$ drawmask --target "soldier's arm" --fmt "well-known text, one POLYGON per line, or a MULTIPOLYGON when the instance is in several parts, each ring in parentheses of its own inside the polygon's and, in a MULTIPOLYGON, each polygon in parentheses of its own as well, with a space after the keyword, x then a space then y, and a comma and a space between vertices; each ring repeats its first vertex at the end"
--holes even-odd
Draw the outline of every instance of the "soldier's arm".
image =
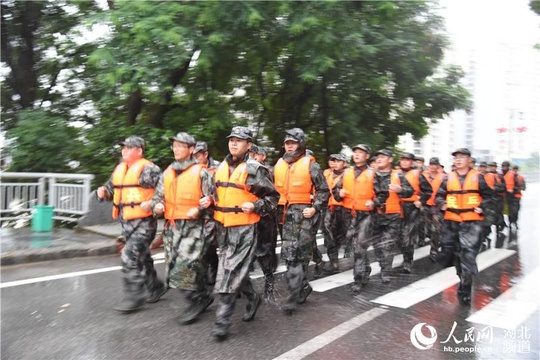
POLYGON ((496 200, 496 198, 495 200, 496 194, 492 188, 487 184, 483 176, 479 176, 478 179, 479 192, 482 197, 482 199, 481 203, 479 207, 483 210, 486 209, 494 204, 496 200))
POLYGON ((388 185, 384 182, 382 177, 378 176, 375 176, 373 180, 373 184, 375 195, 374 203, 375 207, 379 208, 383 207, 387 200, 389 196, 388 185))
POLYGON ((154 216, 162 216, 162 212, 158 213, 156 211, 156 205, 160 204, 164 209, 165 204, 164 193, 164 189, 163 174, 161 174, 157 184, 155 188, 155 191, 152 200, 151 206, 153 213, 154 216))
MULTIPOLYGON (((214 179, 213 174, 209 172, 205 169, 202 169, 200 174, 201 178, 201 188, 202 196, 205 197, 207 196, 211 198, 215 198, 216 191, 214 179)), ((213 205, 207 208, 200 206, 198 207, 200 214, 200 218, 210 219, 213 214, 213 205)))
POLYGON ((426 178, 424 174, 421 173, 419 176, 420 176, 419 180, 420 190, 420 200, 422 204, 422 205, 426 206, 426 204, 433 192, 432 186, 426 178))
POLYGON ((246 185, 250 187, 250 192, 260 198, 254 202, 254 212, 261 216, 265 216, 275 211, 276 211, 279 198, 279 193, 276 189, 271 179, 268 169, 253 160, 253 162, 249 161, 247 166, 248 176, 246 180, 246 185))
POLYGON ((330 192, 327 181, 318 163, 312 161, 310 165, 310 174, 312 182, 315 189, 315 195, 312 206, 316 211, 320 211, 328 206, 328 201, 330 196, 330 192))
POLYGON ((146 188, 151 188, 155 189, 161 177, 162 173, 160 169, 157 165, 153 164, 147 164, 141 173, 139 180, 141 187, 146 188))
POLYGON ((436 205, 439 209, 446 205, 447 185, 447 178, 445 177, 440 185, 435 198, 436 205))
POLYGON ((400 179, 402 191, 397 195, 401 198, 406 198, 410 197, 414 194, 414 190, 408 181, 402 173, 397 173, 400 179))
POLYGON ((340 195, 340 190, 342 189, 343 185, 343 176, 342 176, 335 185, 333 189, 331 189, 332 194, 335 200, 339 202, 343 200, 343 199, 340 195))
POLYGON ((99 202, 108 201, 112 201, 114 194, 114 189, 112 181, 112 175, 111 178, 102 186, 96 190, 96 198, 97 198, 99 202), (101 192, 101 197, 100 195, 101 192))

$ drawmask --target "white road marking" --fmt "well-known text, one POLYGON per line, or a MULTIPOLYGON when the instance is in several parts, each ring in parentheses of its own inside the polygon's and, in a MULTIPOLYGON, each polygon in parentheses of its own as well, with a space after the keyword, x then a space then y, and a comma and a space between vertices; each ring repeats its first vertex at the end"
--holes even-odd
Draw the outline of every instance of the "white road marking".
POLYGON ((466 321, 505 329, 514 330, 539 309, 539 297, 540 269, 536 268, 533 272, 523 278, 520 282, 475 313, 467 318, 466 321))
POLYGON ((273 360, 296 360, 304 358, 354 330, 389 311, 388 309, 377 308, 373 308, 331 329, 320 335, 277 357, 273 360))
MULTIPOLYGON (((62 274, 41 277, 21 280, 8 282, 4 283, 0 283, 0 288, 5 288, 30 284, 49 281, 54 280, 64 279, 72 277, 82 276, 121 270, 121 266, 115 266, 111 267, 81 271, 62 274)), ((153 263, 156 264, 163 263, 163 260, 158 260, 153 263)))
MULTIPOLYGON (((422 279, 400 289, 377 298, 371 301, 376 303, 405 309, 410 307, 435 295, 447 288, 457 284, 459 280, 455 273, 455 269, 451 267, 438 272, 432 275, 422 279)), ((514 254, 515 250, 499 249, 491 249, 481 253, 477 257, 477 262, 478 270, 481 271, 514 254)))
MULTIPOLYGON (((346 285, 354 282, 353 273, 353 269, 312 281, 309 282, 315 292, 324 292, 334 288, 346 285)), ((415 250, 414 259, 419 260, 430 255, 430 246, 425 246, 415 250)), ((378 261, 370 263, 372 270, 370 277, 380 273, 380 267, 378 261)), ((402 265, 403 261, 403 257, 400 253, 399 255, 394 256, 392 267, 397 267, 402 265)))

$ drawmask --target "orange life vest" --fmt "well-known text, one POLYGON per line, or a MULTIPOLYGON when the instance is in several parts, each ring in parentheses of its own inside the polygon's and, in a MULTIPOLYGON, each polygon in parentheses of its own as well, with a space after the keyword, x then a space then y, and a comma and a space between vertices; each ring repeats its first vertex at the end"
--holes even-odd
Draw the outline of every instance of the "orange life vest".
POLYGON ((525 185, 524 176, 519 174, 517 174, 517 191, 515 191, 514 196, 517 198, 521 198, 522 196, 521 190, 523 190, 525 189, 525 185))
POLYGON ((326 179, 328 186, 330 190, 330 196, 328 204, 329 207, 338 206, 343 206, 343 202, 338 202, 334 197, 332 193, 332 190, 338 182, 342 177, 344 173, 341 174, 335 177, 333 171, 330 169, 326 169, 323 173, 326 179), (329 170, 331 171, 326 171, 329 170))
POLYGON ((200 175, 203 165, 195 164, 183 171, 180 175, 176 176, 175 171, 170 165, 164 173, 164 184, 165 206, 164 218, 168 220, 188 219, 187 212, 191 209, 199 206, 199 201, 202 196, 200 175))
POLYGON ((513 191, 515 187, 515 172, 511 170, 509 170, 504 176, 505 181, 506 185, 506 188, 508 192, 513 191))
POLYGON ((254 224, 260 220, 260 216, 255 213, 244 213, 240 206, 245 202, 254 202, 260 198, 249 192, 249 188, 246 184, 248 174, 246 162, 239 164, 229 176, 229 166, 227 162, 223 161, 218 168, 215 175, 215 179, 217 195, 215 206, 214 218, 226 227, 254 224))
POLYGON ((276 188, 280 194, 279 205, 296 204, 311 204, 311 197, 313 186, 310 173, 310 165, 314 158, 305 155, 290 166, 281 157, 274 168, 274 182, 276 188))
POLYGON ((114 189, 112 215, 113 219, 117 219, 121 208, 123 220, 128 220, 144 218, 152 216, 152 210, 143 210, 140 205, 143 201, 151 200, 154 193, 154 188, 141 188, 139 178, 141 173, 146 165, 154 165, 148 160, 143 158, 138 160, 129 167, 124 161, 118 164, 113 173, 112 178, 112 182, 114 189))
POLYGON ((375 208, 369 208, 365 206, 366 201, 375 199, 375 194, 373 186, 373 180, 375 176, 375 172, 373 169, 367 168, 357 177, 355 179, 355 173, 354 168, 347 168, 343 175, 343 188, 346 192, 343 202, 343 206, 348 209, 362 211, 373 211, 375 208))
POLYGON ((441 173, 437 173, 437 175, 432 180, 429 173, 430 172, 424 171, 424 175, 426 179, 430 182, 433 191, 431 196, 426 203, 430 206, 435 206, 435 200, 437 192, 441 184, 444 179, 445 175, 441 173))
MULTIPOLYGON (((402 214, 401 202, 398 194, 394 192, 390 191, 389 196, 386 202, 386 209, 385 214, 390 214, 397 213, 402 214)), ((399 177, 400 170, 391 170, 391 184, 402 185, 399 177)))
POLYGON ((447 184, 447 194, 446 199, 447 207, 444 218, 445 220, 449 220, 457 222, 470 221, 480 221, 484 217, 473 210, 481 204, 482 198, 479 192, 479 177, 482 176, 477 170, 469 170, 463 183, 462 187, 457 172, 451 172, 448 177, 447 184))
MULTIPOLYGON (((418 200, 420 200, 420 190, 419 181, 420 171, 416 169, 411 169, 404 174, 405 177, 412 187, 414 191, 412 196, 407 198, 400 199, 404 202, 414 202, 418 200)), ((401 171, 403 170, 398 170, 401 171)))

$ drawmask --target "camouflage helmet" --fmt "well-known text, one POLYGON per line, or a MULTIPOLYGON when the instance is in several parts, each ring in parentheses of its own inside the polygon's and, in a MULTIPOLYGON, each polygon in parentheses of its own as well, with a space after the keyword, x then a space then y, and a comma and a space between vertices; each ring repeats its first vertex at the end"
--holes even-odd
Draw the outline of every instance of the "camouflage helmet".
POLYGON ((140 137, 136 136, 131 136, 120 142, 117 144, 123 147, 132 147, 141 148, 144 153, 145 147, 146 145, 145 140, 140 137))
POLYGON ((294 141, 298 143, 300 147, 304 147, 306 143, 306 138, 305 134, 303 130, 299 128, 293 128, 288 130, 287 131, 286 129, 284 142, 289 141, 294 141))
POLYGON ((189 147, 194 146, 195 146, 196 142, 193 136, 192 136, 185 132, 179 132, 176 136, 172 137, 169 137, 169 141, 173 142, 175 141, 187 144, 189 147))

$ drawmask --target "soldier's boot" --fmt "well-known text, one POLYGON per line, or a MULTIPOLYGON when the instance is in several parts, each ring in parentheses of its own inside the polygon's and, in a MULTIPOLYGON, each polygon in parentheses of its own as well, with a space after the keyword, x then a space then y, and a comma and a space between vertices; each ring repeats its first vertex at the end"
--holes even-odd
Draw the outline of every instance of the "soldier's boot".
POLYGON ((314 273, 314 278, 320 278, 322 275, 323 270, 325 263, 323 260, 321 260, 315 264, 314 273))
POLYGON ((307 298, 313 290, 309 283, 306 283, 302 288, 299 293, 299 295, 297 301, 298 304, 302 304, 306 302, 307 298))
POLYGON ((410 274, 412 271, 412 260, 410 259, 405 259, 403 263, 403 272, 407 274, 410 274))
POLYGON ((146 300, 147 303, 155 303, 160 300, 160 299, 168 290, 168 286, 167 286, 162 283, 160 283, 155 289, 151 291, 146 300))
POLYGON ((135 311, 141 308, 145 302, 145 299, 143 293, 143 284, 132 281, 126 278, 123 279, 124 285, 124 291, 125 295, 121 302, 117 304, 114 308, 114 310, 124 313, 130 313, 135 311))
POLYGON ((242 320, 246 322, 252 321, 255 316, 259 306, 260 306, 261 300, 260 296, 255 292, 253 294, 253 299, 249 299, 246 305, 246 310, 243 316, 242 320))
POLYGON ((351 290, 353 293, 355 295, 361 292, 361 291, 369 282, 369 278, 372 270, 370 266, 368 266, 360 277, 355 278, 355 283, 351 286, 351 290))
POLYGON ((211 294, 206 293, 206 294, 192 298, 190 304, 182 316, 178 320, 180 324, 185 325, 191 324, 197 321, 200 315, 213 303, 214 299, 211 294))
POLYGON ((296 311, 298 304, 298 291, 295 292, 290 294, 287 298, 282 307, 283 312, 287 315, 291 315, 296 311))
POLYGON ((383 283, 389 283, 390 281, 389 270, 385 268, 382 268, 380 274, 382 284, 383 283))
POLYGON ((210 334, 218 341, 223 341, 228 337, 231 318, 234 312, 236 298, 236 294, 225 293, 221 295, 220 299, 216 313, 216 320, 210 334))
POLYGON ((462 274, 460 283, 458 289, 458 300, 463 304, 470 304, 471 300, 472 286, 472 276, 463 275, 462 274))

